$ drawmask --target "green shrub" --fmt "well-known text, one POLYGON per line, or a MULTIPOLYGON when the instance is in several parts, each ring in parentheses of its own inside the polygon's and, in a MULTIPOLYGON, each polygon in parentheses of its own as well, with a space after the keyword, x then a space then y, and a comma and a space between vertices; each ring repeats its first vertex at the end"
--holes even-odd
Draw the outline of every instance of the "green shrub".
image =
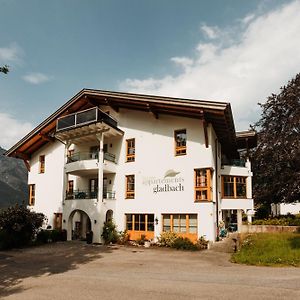
POLYGON ((272 218, 264 219, 259 219, 252 222, 253 225, 268 225, 287 226, 300 226, 300 216, 298 215, 293 215, 289 214, 289 215, 272 218))
POLYGON ((61 231, 62 230, 54 229, 50 231, 50 240, 53 242, 61 241, 62 240, 62 236, 61 231))
POLYGON ((163 232, 158 239, 158 242, 161 246, 172 247, 177 238, 179 238, 179 237, 176 233, 172 232, 163 232))
POLYGON ((1 249, 8 249, 16 247, 20 247, 25 246, 32 242, 37 231, 42 225, 45 218, 43 214, 30 211, 26 206, 20 206, 16 205, 15 207, 11 207, 0 212, 0 232, 1 230, 0 241, 1 249))
POLYGON ((39 244, 44 244, 50 242, 51 231, 49 230, 40 230, 37 234, 36 238, 36 242, 39 244))
POLYGON ((160 246, 169 247, 182 250, 191 250, 191 251, 207 249, 208 243, 208 242, 204 237, 200 237, 198 241, 194 244, 190 239, 181 237, 177 233, 171 232, 163 232, 158 239, 158 243, 160 246))
POLYGON ((114 243, 118 242, 119 236, 116 226, 112 220, 109 221, 105 222, 104 221, 103 232, 101 236, 102 236, 105 242, 105 244, 114 243))
POLYGON ((198 249, 197 245, 193 243, 190 239, 181 237, 177 237, 179 238, 176 238, 172 246, 172 248, 174 248, 180 250, 187 250, 194 251, 198 250, 198 249))
POLYGON ((120 231, 118 234, 118 243, 122 245, 126 245, 129 242, 130 238, 129 234, 127 230, 123 231, 120 231))
POLYGON ((199 250, 203 250, 208 248, 208 242, 202 235, 198 240, 196 244, 199 250))
POLYGON ((143 233, 140 238, 135 241, 140 245, 144 245, 146 240, 146 237, 143 233))

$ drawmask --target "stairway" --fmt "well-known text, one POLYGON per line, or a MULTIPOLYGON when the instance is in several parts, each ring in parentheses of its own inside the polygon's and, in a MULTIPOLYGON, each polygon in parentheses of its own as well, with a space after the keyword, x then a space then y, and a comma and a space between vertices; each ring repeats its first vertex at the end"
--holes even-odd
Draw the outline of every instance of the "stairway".
POLYGON ((236 243, 238 245, 240 239, 237 232, 233 232, 235 233, 229 233, 229 235, 225 238, 224 238, 220 241, 213 243, 210 248, 211 251, 222 252, 229 253, 233 253, 235 248, 236 243), (237 242, 233 241, 236 240, 237 242))

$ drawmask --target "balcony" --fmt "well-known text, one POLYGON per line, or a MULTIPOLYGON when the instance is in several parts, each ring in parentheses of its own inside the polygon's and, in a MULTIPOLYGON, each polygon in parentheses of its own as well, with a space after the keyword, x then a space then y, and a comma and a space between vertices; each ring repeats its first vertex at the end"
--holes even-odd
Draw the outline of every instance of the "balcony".
POLYGON ((66 200, 71 200, 76 199, 74 200, 87 199, 97 199, 98 195, 98 191, 82 190, 78 190, 71 192, 67 192, 66 195, 66 200))
MULTIPOLYGON (((91 173, 95 174, 98 172, 99 166, 98 162, 99 158, 99 152, 86 152, 76 152, 71 155, 67 156, 66 168, 66 172, 71 174, 80 176, 86 173, 91 173)), ((109 173, 116 173, 116 156, 113 154, 105 151, 104 156, 104 161, 103 168, 104 172, 109 173)))
POLYGON ((246 161, 243 159, 225 159, 223 160, 222 158, 222 166, 226 165, 227 166, 244 167, 246 166, 246 161))
POLYGON ((97 106, 93 108, 74 113, 57 119, 57 121, 56 132, 60 132, 65 130, 78 128, 87 125, 94 123, 103 122, 110 126, 114 128, 117 128, 117 121, 114 119, 109 115, 100 110, 97 106))
POLYGON ((108 152, 105 152, 104 155, 104 160, 110 161, 111 162, 116 163, 116 157, 115 155, 108 152))
POLYGON ((115 191, 111 191, 105 190, 107 191, 103 191, 103 199, 105 199, 114 200, 115 198, 115 191))
POLYGON ((77 152, 70 155, 67 158, 67 164, 70 163, 80 161, 86 160, 90 160, 97 159, 98 161, 99 156, 98 152, 77 152))
MULTIPOLYGON (((66 193, 66 200, 74 200, 93 199, 97 199, 98 197, 98 191, 82 190, 74 190, 76 191, 66 193)), ((105 190, 107 191, 103 191, 103 199, 107 199, 114 200, 115 198, 115 191, 105 190)))

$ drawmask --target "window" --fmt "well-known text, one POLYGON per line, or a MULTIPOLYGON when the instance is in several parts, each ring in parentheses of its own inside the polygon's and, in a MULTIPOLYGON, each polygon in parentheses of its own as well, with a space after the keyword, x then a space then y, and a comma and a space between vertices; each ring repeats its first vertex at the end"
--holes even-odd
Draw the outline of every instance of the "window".
POLYGON ((173 232, 184 235, 197 234, 197 215, 195 214, 164 214, 163 217, 163 232, 173 232))
POLYGON ((39 158, 39 173, 45 173, 45 155, 41 155, 39 158))
POLYGON ((90 158, 93 159, 98 159, 99 157, 99 153, 100 147, 98 146, 93 146, 91 147, 90 148, 90 158))
POLYGON ((62 228, 62 213, 54 213, 54 229, 57 229, 61 230, 62 228))
POLYGON ((151 231, 149 232, 154 232, 154 214, 126 214, 126 230, 131 231, 141 231, 146 232, 151 231))
POLYGON ((68 157, 72 157, 74 155, 74 151, 76 150, 72 149, 70 150, 68 150, 67 158, 68 157))
MULTIPOLYGON (((92 199, 96 199, 98 195, 98 178, 92 178, 91 180, 90 178, 89 185, 89 190, 90 196, 88 196, 92 199)), ((103 196, 104 194, 104 185, 103 187, 103 196)), ((104 179, 103 180, 104 182, 104 179)))
POLYGON ((67 199, 73 199, 74 193, 73 195, 74 191, 74 182, 73 180, 69 180, 68 182, 67 191, 67 199))
POLYGON ((175 154, 176 156, 185 155, 186 153, 186 129, 181 129, 183 130, 177 130, 174 132, 175 146, 175 154))
POLYGON ((35 202, 35 184, 30 184, 29 187, 29 206, 34 206, 35 202))
POLYGON ((194 175, 195 181, 195 202, 200 201, 211 201, 211 170, 209 169, 195 169, 194 171, 195 177, 194 175))
POLYGON ((127 139, 126 142, 126 162, 131 162, 135 161, 135 140, 134 138, 132 139, 127 139))
POLYGON ((76 161, 75 154, 75 150, 73 149, 69 150, 68 149, 67 156, 67 163, 70 163, 76 161))
POLYGON ((246 198, 246 177, 236 176, 222 176, 222 192, 224 198, 246 198))
POLYGON ((135 195, 135 176, 133 175, 127 175, 126 178, 126 198, 129 199, 133 199, 135 195))

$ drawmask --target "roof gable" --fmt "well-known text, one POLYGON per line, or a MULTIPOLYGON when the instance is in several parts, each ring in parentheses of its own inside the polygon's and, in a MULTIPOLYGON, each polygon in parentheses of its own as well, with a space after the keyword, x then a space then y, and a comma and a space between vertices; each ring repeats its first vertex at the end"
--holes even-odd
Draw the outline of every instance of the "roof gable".
POLYGON ((124 108, 128 109, 144 111, 151 113, 157 118, 162 114, 167 114, 200 119, 212 124, 224 152, 229 156, 233 157, 237 155, 236 136, 231 109, 230 103, 211 101, 177 98, 138 94, 106 91, 89 89, 83 89, 63 105, 5 153, 6 155, 25 159, 29 159, 31 155, 41 147, 52 140, 56 129, 56 120, 60 117, 76 112, 96 106, 105 105, 111 106, 117 112, 124 108))

